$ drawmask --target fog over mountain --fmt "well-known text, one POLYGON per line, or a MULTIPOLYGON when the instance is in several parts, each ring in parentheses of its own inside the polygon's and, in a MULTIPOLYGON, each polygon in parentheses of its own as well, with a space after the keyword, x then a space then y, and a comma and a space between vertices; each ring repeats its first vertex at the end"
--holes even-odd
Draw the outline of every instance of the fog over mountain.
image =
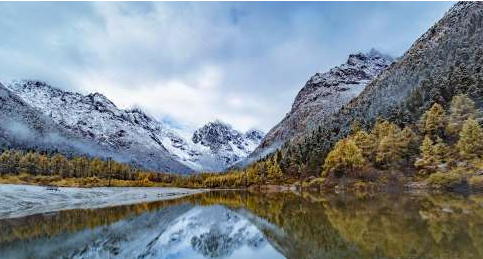
MULTIPOLYGON (((221 171, 245 157, 257 147, 264 133, 253 129, 243 134, 235 130, 229 125, 220 121, 209 123, 195 132, 192 139, 186 139, 176 130, 160 122, 138 108, 124 110, 119 108, 105 96, 99 93, 84 95, 78 93, 64 91, 51 86, 43 82, 28 80, 11 82, 4 90, 10 94, 5 100, 12 99, 29 108, 32 113, 44 118, 45 122, 37 122, 43 126, 52 124, 52 129, 48 129, 48 134, 54 134, 54 129, 58 128, 65 140, 80 139, 94 147, 111 152, 115 159, 135 164, 148 169, 173 172, 212 171, 221 171)), ((26 125, 26 130, 32 129, 27 125, 34 119, 20 118, 16 121, 26 125)), ((39 141, 33 138, 25 141, 35 144, 39 141)), ((8 117, 2 121, 7 122, 8 117)))

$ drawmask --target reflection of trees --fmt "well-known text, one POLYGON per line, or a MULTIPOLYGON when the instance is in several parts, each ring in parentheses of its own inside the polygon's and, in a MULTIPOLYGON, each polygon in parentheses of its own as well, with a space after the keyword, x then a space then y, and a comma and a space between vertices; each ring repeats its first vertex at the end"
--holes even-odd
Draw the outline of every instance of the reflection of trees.
POLYGON ((202 204, 208 205, 213 204, 223 204, 233 209, 244 208, 259 217, 267 220, 281 230, 273 229, 252 218, 252 221, 264 234, 274 247, 288 258, 298 259, 305 258, 334 258, 343 259, 355 258, 357 254, 353 245, 343 240, 334 228, 329 224, 323 208, 322 203, 312 203, 308 200, 290 193, 251 194, 247 195, 240 193, 229 192, 225 193, 219 192, 215 192, 210 194, 204 194, 200 200, 202 204))
POLYGON ((481 196, 464 197, 456 195, 413 195, 405 194, 394 196, 381 194, 368 198, 357 198, 353 196, 331 196, 303 198, 289 193, 261 194, 252 195, 213 193, 208 196, 204 195, 204 204, 221 203, 233 208, 244 207, 258 216, 266 219, 283 230, 283 234, 254 221, 274 246, 289 258, 429 258, 447 259, 460 258, 471 259, 483 258, 483 209, 481 196))
POLYGON ((189 199, 178 199, 176 200, 169 200, 150 203, 145 203, 107 208, 93 209, 79 209, 62 211, 46 214, 41 214, 29 216, 21 218, 9 219, 0 220, 0 248, 4 245, 8 245, 8 243, 17 241, 43 237, 50 237, 62 233, 73 233, 87 228, 92 229, 99 226, 108 225, 123 219, 139 215, 146 212, 158 210, 165 207, 182 203, 189 199))

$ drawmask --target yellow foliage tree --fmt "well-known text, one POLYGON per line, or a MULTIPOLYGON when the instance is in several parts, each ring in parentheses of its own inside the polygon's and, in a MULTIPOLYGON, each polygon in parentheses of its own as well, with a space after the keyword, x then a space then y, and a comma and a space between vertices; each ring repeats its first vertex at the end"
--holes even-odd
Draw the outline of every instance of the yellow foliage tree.
POLYGON ((270 159, 266 162, 267 172, 267 174, 270 180, 274 180, 277 181, 281 179, 283 175, 282 172, 282 171, 278 163, 277 162, 277 155, 276 155, 270 159))
POLYGON ((459 152, 460 158, 467 160, 472 160, 478 158, 482 158, 483 154, 483 131, 481 127, 475 119, 470 118, 465 121, 462 127, 462 129, 459 135, 459 139, 456 146, 459 152))
POLYGON ((400 128, 395 124, 385 120, 378 120, 371 131, 371 133, 373 136, 375 141, 378 143, 385 137, 387 136, 396 135, 400 130, 400 128))
POLYGON ((417 154, 418 150, 419 137, 418 136, 411 128, 406 126, 400 133, 398 142, 401 148, 402 155, 405 159, 409 160, 409 159, 417 154))
POLYGON ((369 161, 374 161, 375 149, 377 145, 374 138, 372 134, 368 134, 366 131, 362 130, 358 130, 355 134, 351 136, 351 138, 357 146, 358 147, 360 148, 365 159, 369 161))
POLYGON ((392 167, 400 165, 404 162, 408 162, 411 156, 417 154, 417 149, 418 137, 409 127, 405 127, 402 131, 396 124, 384 121, 380 123, 377 123, 372 131, 374 136, 368 139, 377 147, 375 151, 376 154, 375 161, 379 166, 388 167, 392 167))
POLYGON ((450 113, 448 117, 448 123, 446 129, 447 134, 450 136, 457 136, 461 130, 463 125, 467 119, 471 118, 475 119, 479 116, 479 112, 475 107, 475 103, 466 95, 458 95, 453 97, 450 108, 450 113))
POLYGON ((446 151, 446 147, 442 141, 442 140, 438 138, 437 143, 434 143, 430 137, 426 135, 420 147, 421 157, 415 161, 415 166, 420 169, 420 174, 430 174, 436 172, 437 168, 443 161, 444 152, 446 151))
POLYGON ((401 154, 398 140, 399 140, 398 136, 394 134, 395 135, 384 136, 380 141, 377 148, 376 157, 376 162, 384 166, 387 166, 396 164, 402 160, 402 154, 401 154))
POLYGON ((434 140, 437 136, 442 137, 447 124, 447 118, 444 110, 442 106, 438 103, 434 103, 430 109, 423 114, 420 120, 420 129, 423 134, 431 136, 434 140))
POLYGON ((335 174, 335 176, 340 177, 347 175, 353 175, 355 170, 361 170, 365 164, 365 160, 363 156, 362 151, 354 142, 351 138, 346 138, 341 140, 337 143, 333 149, 327 156, 324 163, 323 170, 323 175, 335 174))

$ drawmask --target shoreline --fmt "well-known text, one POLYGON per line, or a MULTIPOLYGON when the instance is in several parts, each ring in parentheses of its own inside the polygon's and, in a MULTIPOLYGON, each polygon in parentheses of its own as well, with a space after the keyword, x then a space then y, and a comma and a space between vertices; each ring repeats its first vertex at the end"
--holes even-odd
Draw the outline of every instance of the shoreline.
POLYGON ((46 186, 30 185, 4 184, 0 184, 0 219, 17 218, 36 214, 47 213, 65 210, 76 209, 93 209, 126 205, 164 200, 175 199, 208 191, 208 189, 193 189, 170 187, 91 187, 87 188, 79 187, 59 187, 58 190, 47 190, 46 186))

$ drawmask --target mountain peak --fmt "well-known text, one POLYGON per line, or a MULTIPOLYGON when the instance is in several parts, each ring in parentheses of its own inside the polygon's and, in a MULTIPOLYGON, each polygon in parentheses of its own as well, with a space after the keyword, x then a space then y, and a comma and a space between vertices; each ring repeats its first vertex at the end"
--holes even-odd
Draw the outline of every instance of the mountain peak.
POLYGON ((375 48, 371 48, 366 54, 367 56, 375 58, 383 58, 390 61, 393 61, 394 59, 391 55, 385 54, 381 52, 375 48))
POLYGON ((8 86, 9 88, 18 90, 22 89, 23 90, 27 89, 27 90, 48 88, 50 90, 58 90, 48 85, 45 81, 27 79, 23 79, 21 80, 15 80, 11 82, 8 86))
POLYGON ((47 86, 51 87, 45 81, 30 79, 23 79, 21 80, 15 80, 11 83, 14 84, 21 85, 25 87, 27 86, 30 87, 43 87, 47 86))
POLYGON ((194 132, 192 139, 194 143, 199 143, 214 149, 218 149, 222 145, 226 145, 231 139, 238 138, 242 134, 234 129, 229 124, 225 123, 220 120, 216 120, 206 124, 202 127, 194 132))
POLYGON ((229 128, 231 129, 232 127, 231 125, 219 119, 215 119, 214 121, 207 123, 207 125, 216 126, 224 127, 229 128))
POLYGON ((92 93, 91 93, 86 96, 89 99, 94 103, 98 104, 109 105, 107 106, 112 106, 116 107, 115 104, 104 95, 100 93, 96 92, 92 93))
POLYGON ((259 144, 263 136, 262 132, 255 130, 251 130, 243 134, 232 128, 232 126, 219 120, 217 120, 208 123, 199 129, 195 131, 192 137, 192 141, 197 144, 207 147, 216 155, 221 158, 226 166, 229 166, 248 156, 259 144))
POLYGON ((247 138, 256 141, 261 141, 261 140, 265 134, 261 130, 255 129, 251 129, 247 131, 246 131, 244 135, 247 138))

